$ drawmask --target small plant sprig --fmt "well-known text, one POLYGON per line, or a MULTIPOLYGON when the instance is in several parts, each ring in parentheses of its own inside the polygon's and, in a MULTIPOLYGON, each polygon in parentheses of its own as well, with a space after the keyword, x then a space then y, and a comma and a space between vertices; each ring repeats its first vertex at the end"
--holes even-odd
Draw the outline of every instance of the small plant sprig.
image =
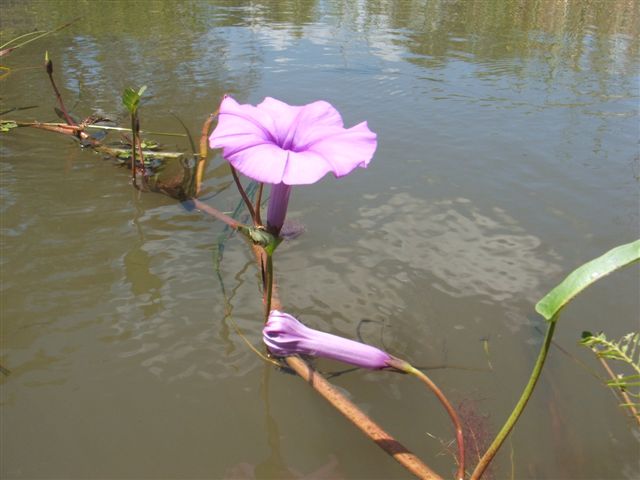
POLYGON ((147 86, 142 86, 138 91, 128 88, 125 89, 122 96, 122 102, 129 112, 131 117, 131 129, 132 133, 131 152, 131 160, 132 180, 133 184, 137 189, 136 176, 136 153, 139 153, 140 157, 140 162, 142 165, 144 161, 142 152, 142 148, 140 140, 140 129, 138 113, 138 109, 141 97, 146 90, 147 86))
POLYGON ((620 406, 628 408, 636 421, 640 424, 640 414, 638 410, 640 403, 640 332, 632 332, 625 335, 618 341, 608 339, 604 333, 594 334, 585 330, 579 343, 592 351, 600 361, 610 377, 606 384, 620 395, 624 401, 620 406), (629 375, 621 373, 615 373, 607 361, 613 361, 624 364, 635 373, 629 375))

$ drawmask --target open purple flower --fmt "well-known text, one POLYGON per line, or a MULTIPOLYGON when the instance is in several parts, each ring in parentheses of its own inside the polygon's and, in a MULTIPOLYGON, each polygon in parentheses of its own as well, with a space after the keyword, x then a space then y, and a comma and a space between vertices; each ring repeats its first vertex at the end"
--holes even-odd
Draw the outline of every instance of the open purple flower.
POLYGON ((324 101, 317 101, 304 106, 293 106, 269 97, 256 106, 239 104, 231 97, 225 96, 220 107, 217 126, 209 138, 210 148, 222 148, 224 157, 238 170, 254 180, 272 184, 268 213, 268 225, 278 233, 283 224, 292 185, 314 184, 330 171, 337 177, 345 176, 357 167, 367 167, 377 147, 376 134, 370 131, 365 121, 349 129, 345 129, 341 116, 332 105, 324 101))
POLYGON ((390 366, 394 363, 394 357, 375 347, 327 333, 315 330, 305 326, 294 317, 288 314, 277 310, 272 310, 263 331, 263 340, 273 354, 279 356, 286 356, 296 354, 302 354, 332 359, 369 369, 380 369, 390 366))

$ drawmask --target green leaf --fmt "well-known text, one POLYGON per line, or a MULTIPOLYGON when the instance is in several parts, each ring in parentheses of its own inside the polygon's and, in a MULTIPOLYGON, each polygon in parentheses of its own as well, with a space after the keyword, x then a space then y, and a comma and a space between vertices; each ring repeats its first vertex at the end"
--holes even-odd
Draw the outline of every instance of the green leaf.
POLYGON ((123 105, 127 108, 130 114, 135 114, 138 108, 142 94, 144 93, 147 87, 143 85, 137 92, 131 88, 126 88, 123 93, 122 98, 123 105))
POLYGON ((625 363, 635 370, 640 378, 640 350, 638 347, 640 344, 640 333, 636 332, 632 332, 623 336, 619 341, 609 340, 604 333, 601 332, 594 336, 591 332, 583 332, 582 337, 579 343, 584 346, 591 349, 598 357, 611 360, 617 360, 625 363))
POLYGON ((579 267, 570 274, 535 305, 535 310, 548 321, 554 321, 558 312, 580 292, 599 279, 616 270, 640 259, 640 240, 616 247, 599 257, 579 267))
POLYGON ((17 128, 18 126, 15 122, 11 121, 3 121, 1 122, 0 123, 0 132, 7 132, 14 128, 17 128))

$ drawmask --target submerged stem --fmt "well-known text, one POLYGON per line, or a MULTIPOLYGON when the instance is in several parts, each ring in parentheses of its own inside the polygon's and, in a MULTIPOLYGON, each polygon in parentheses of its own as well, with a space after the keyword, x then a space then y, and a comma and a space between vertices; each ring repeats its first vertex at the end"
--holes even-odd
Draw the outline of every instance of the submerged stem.
POLYGON ((556 324, 556 318, 552 318, 549 322, 543 343, 529 380, 523 391, 519 400, 512 412, 492 443, 482 457, 476 467, 469 480, 476 480, 480 479, 488 466, 517 422, 533 392, 540 375, 548 354, 556 324))
POLYGON ((439 388, 426 374, 412 366, 409 366, 405 371, 417 377, 431 389, 445 409, 450 417, 454 425, 456 434, 456 438, 458 449, 458 469, 456 475, 456 480, 464 480, 465 464, 465 455, 464 438, 461 423, 455 410, 446 397, 439 388))

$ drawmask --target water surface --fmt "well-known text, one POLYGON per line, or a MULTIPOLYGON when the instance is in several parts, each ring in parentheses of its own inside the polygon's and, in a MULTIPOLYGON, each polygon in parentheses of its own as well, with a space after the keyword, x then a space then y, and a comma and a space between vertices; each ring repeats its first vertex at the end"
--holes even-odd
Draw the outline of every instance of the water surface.
MULTIPOLYGON (((279 248, 275 263, 284 306, 311 326, 376 344, 429 370, 431 376, 474 423, 478 437, 490 437, 509 414, 533 365, 545 325, 532 306, 577 265, 638 236, 638 15, 634 1, 311 1, 215 1, 207 2, 3 1, 2 42, 32 29, 49 29, 82 15, 73 26, 2 58, 10 73, 0 81, 2 109, 36 106, 6 115, 13 119, 55 121, 55 101, 42 66, 45 49, 54 61, 56 78, 68 105, 81 117, 98 111, 127 121, 119 98, 124 87, 148 85, 141 111, 143 129, 181 131, 173 112, 196 134, 225 91, 254 105, 269 95, 296 105, 323 98, 337 106, 349 127, 365 119, 378 135, 379 149, 368 169, 293 191, 289 217, 305 225, 305 234, 279 248)), ((22 128, 0 137, 2 216, 2 365, 12 372, 2 379, 2 477, 8 478, 408 478, 408 474, 331 409, 302 382, 266 366, 235 333, 234 322, 254 345, 260 345, 260 279, 244 243, 235 237, 225 241, 220 283, 215 266, 223 225, 162 195, 133 191, 127 171, 65 137, 22 128), (225 318, 225 294, 233 309, 232 318, 225 318)), ((547 368, 526 413, 494 464, 493 478, 637 478, 640 474, 639 433, 596 377, 604 375, 599 364, 577 342, 583 330, 603 330, 614 339, 638 327, 638 269, 629 268, 596 285, 564 311, 547 368)), ((356 371, 332 379, 346 394, 435 469, 448 477, 455 463, 446 447, 453 435, 439 405, 421 386, 402 375, 356 371)), ((203 199, 221 210, 232 210, 239 202, 218 156, 210 157, 203 199)), ((189 150, 186 140, 162 137, 169 148, 189 150)), ((336 372, 341 366, 319 361, 321 370, 336 372)))

